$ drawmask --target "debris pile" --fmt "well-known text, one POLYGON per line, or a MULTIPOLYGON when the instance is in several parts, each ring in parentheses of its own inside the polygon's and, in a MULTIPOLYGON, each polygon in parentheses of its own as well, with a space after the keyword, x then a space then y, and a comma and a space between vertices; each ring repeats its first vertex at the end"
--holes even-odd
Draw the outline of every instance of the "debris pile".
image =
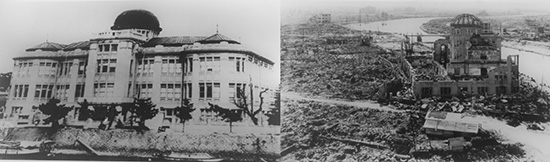
POLYGON ((413 159, 417 161, 442 161, 446 160, 463 161, 485 161, 509 159, 514 160, 521 160, 525 154, 520 144, 505 144, 500 142, 499 135, 495 132, 481 129, 479 133, 473 137, 463 138, 439 139, 435 137, 428 137, 421 129, 424 122, 424 117, 422 113, 413 111, 403 112, 392 112, 373 109, 341 105, 334 105, 305 100, 293 101, 283 100, 283 125, 281 129, 282 139, 281 147, 283 152, 281 161, 293 160, 304 161, 399 161, 403 159, 413 159))

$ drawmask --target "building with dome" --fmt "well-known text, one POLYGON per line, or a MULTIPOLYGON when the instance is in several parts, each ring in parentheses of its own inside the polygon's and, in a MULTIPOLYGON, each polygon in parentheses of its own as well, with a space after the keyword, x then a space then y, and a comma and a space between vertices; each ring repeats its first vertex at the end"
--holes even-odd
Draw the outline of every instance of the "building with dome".
POLYGON ((237 109, 233 102, 237 95, 237 89, 246 88, 246 97, 254 96, 252 105, 259 107, 259 93, 265 90, 263 107, 268 108, 273 99, 272 95, 277 85, 270 85, 269 76, 276 75, 273 69, 274 62, 245 47, 238 41, 218 33, 208 36, 184 36, 158 37, 162 29, 156 16, 147 10, 127 10, 118 15, 110 31, 101 32, 91 39, 66 45, 52 42, 45 42, 29 48, 19 56, 14 58, 14 67, 9 100, 6 104, 8 117, 17 119, 20 124, 26 124, 36 110, 35 106, 54 98, 59 99, 68 106, 74 106, 74 110, 68 114, 76 119, 79 115, 80 102, 87 101, 96 109, 106 109, 111 106, 124 107, 124 103, 132 103, 135 98, 149 98, 161 109, 164 120, 170 122, 178 122, 173 109, 181 104, 183 99, 189 99, 198 110, 193 112, 193 122, 207 122, 215 117, 207 111, 208 103, 216 104, 226 108, 237 109))
POLYGON ((441 72, 448 79, 438 80, 423 80, 413 83, 416 96, 425 97, 434 95, 443 96, 449 96, 465 94, 483 95, 490 94, 508 94, 516 92, 519 86, 519 73, 518 71, 519 55, 510 55, 505 59, 501 59, 501 45, 502 37, 497 33, 493 32, 490 24, 482 21, 474 15, 468 14, 461 14, 452 19, 451 25, 451 30, 445 39, 439 39, 434 42, 434 49, 433 60, 445 69, 441 72))

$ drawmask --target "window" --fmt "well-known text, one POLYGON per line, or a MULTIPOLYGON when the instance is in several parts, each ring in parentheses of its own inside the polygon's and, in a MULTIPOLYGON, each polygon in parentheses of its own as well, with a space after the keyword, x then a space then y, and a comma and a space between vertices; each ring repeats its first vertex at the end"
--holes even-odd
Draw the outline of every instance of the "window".
POLYGON ((107 45, 102 45, 105 47, 102 49, 106 52, 110 51, 110 47, 107 43, 107 45))
POLYGON ((27 97, 29 85, 14 85, 14 93, 13 97, 17 98, 21 98, 21 97, 25 98, 27 97))
POLYGON ((84 97, 84 93, 85 85, 83 84, 81 85, 76 85, 75 94, 75 99, 77 99, 79 97, 84 97))
POLYGON ((36 85, 35 90, 35 100, 45 100, 51 98, 52 96, 53 85, 36 85))
POLYGON ((139 88, 139 98, 151 98, 153 93, 153 84, 140 84, 140 85, 135 86, 139 88))
POLYGON ((481 73, 481 76, 485 78, 489 77, 488 76, 487 72, 487 68, 482 68, 480 69, 481 73))
POLYGON ((487 59, 487 55, 485 54, 480 54, 480 59, 485 60, 487 59))
POLYGON ((187 89, 186 87, 187 94, 187 98, 192 98, 192 84, 191 83, 187 83, 187 89))
POLYGON ((114 93, 114 83, 94 83, 94 96, 97 97, 112 97, 114 93))
POLYGON ((138 61, 137 73, 139 77, 139 75, 141 75, 145 76, 150 75, 152 76, 154 71, 154 57, 146 57, 141 60, 138 61))
POLYGON ((204 91, 205 93, 205 84, 203 83, 199 83, 199 98, 204 98, 205 96, 204 91))
POLYGON ((187 70, 189 70, 185 72, 192 72, 193 70, 193 59, 192 58, 188 58, 187 61, 187 70))
POLYGON ((507 75, 495 75, 495 80, 496 78, 495 82, 498 84, 503 84, 507 83, 507 75))
POLYGON ((56 93, 55 95, 57 99, 59 99, 63 101, 67 101, 68 99, 68 95, 69 85, 57 85, 56 88, 56 93))
POLYGON ((431 88, 433 87, 423 87, 421 90, 421 97, 427 97, 432 96, 433 89, 431 88))
POLYGON ((240 59, 237 59, 236 64, 236 71, 239 72, 240 72, 240 67, 241 63, 240 65, 240 59))
POLYGON ((116 51, 118 50, 118 44, 105 44, 101 45, 98 45, 99 51, 99 52, 103 52, 116 51))
POLYGON ((117 51, 118 49, 118 44, 112 44, 111 47, 111 51, 117 51))
POLYGON ((239 98, 241 95, 240 93, 245 91, 240 91, 245 89, 242 89, 246 87, 246 84, 242 83, 229 83, 229 97, 230 101, 232 101, 236 98, 235 97, 239 98))
POLYGON ((488 92, 488 87, 479 87, 477 88, 478 90, 478 94, 482 95, 486 95, 488 92))
POLYGON ((71 73, 70 72, 70 71, 73 64, 72 62, 67 62, 69 61, 60 63, 59 69, 58 71, 58 75, 60 76, 65 75, 65 76, 71 73))
POLYGON ((212 83, 206 83, 206 98, 212 98, 212 83))
POLYGON ((39 77, 40 76, 55 77, 57 69, 56 70, 57 63, 47 62, 41 62, 40 61, 39 66, 41 66, 38 70, 39 77))
POLYGON ((168 83, 170 84, 161 84, 161 89, 160 100, 163 101, 180 101, 181 93, 181 84, 174 84, 168 83))
POLYGON ((460 75, 460 68, 454 68, 454 71, 455 75, 460 75))
POLYGON ((244 68, 245 58, 242 58, 241 65, 242 63, 241 68, 242 68, 241 71, 244 72, 244 68))
POLYGON ((220 83, 199 83, 199 86, 200 90, 199 98, 205 98, 209 99, 213 98, 215 99, 219 99, 220 95, 220 83))
POLYGON ((449 87, 441 87, 440 90, 441 91, 440 94, 443 95, 451 95, 451 88, 449 87))
POLYGON ((97 67, 97 72, 100 73, 104 73, 108 72, 110 73, 115 72, 116 68, 116 64, 117 60, 115 59, 98 59, 97 62, 98 66, 97 67))
POLYGON ((162 60, 161 71, 163 76, 170 76, 177 75, 181 75, 181 65, 178 58, 174 57, 170 58, 163 58, 162 60))
POLYGON ((81 61, 80 63, 79 61, 78 74, 78 75, 82 75, 86 73, 87 62, 85 61, 81 61))

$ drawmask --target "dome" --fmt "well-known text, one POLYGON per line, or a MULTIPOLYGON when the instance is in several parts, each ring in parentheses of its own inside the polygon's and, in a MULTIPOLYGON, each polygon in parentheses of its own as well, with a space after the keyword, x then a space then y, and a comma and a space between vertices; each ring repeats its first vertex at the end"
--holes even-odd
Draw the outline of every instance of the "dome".
POLYGON ((152 13, 148 11, 144 10, 127 10, 117 16, 113 26, 112 25, 111 30, 132 29, 146 29, 151 30, 158 34, 162 29, 156 16, 152 13))
POLYGON ((469 14, 461 14, 452 19, 451 26, 454 27, 481 27, 482 23, 482 22, 480 19, 473 15, 469 14))

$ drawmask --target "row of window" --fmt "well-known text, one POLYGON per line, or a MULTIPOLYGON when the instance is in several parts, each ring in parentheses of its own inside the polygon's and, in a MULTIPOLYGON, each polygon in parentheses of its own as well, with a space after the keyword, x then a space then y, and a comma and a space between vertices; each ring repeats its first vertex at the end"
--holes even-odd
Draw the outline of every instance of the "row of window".
MULTIPOLYGON (((56 73, 57 70, 57 75, 61 76, 64 75, 69 75, 74 62, 70 61, 66 62, 59 63, 59 67, 56 67, 58 63, 52 62, 40 62, 39 65, 38 73, 40 76, 45 75, 52 75, 56 73)), ((15 74, 29 75, 29 69, 33 66, 33 62, 20 62, 18 66, 16 64, 15 70, 15 74)), ((85 74, 86 68, 86 64, 88 64, 84 61, 80 61, 78 65, 78 74, 81 75, 85 74)))
POLYGON ((161 84, 161 90, 160 97, 160 101, 180 101, 180 100, 182 93, 182 89, 181 84, 161 84))
POLYGON ((99 52, 103 52, 116 51, 118 50, 118 44, 104 44, 102 45, 98 45, 99 52))
MULTIPOLYGON (((424 87, 421 89, 421 93, 422 97, 428 97, 433 95, 433 88, 431 87, 424 87)), ((451 87, 440 87, 440 95, 444 95, 443 96, 447 95, 451 95, 451 87)), ((477 93, 482 95, 486 95, 488 92, 488 87, 477 87, 477 93)), ((497 87, 497 94, 502 94, 506 93, 506 87, 499 86, 501 87, 497 87)), ((468 87, 461 87, 458 89, 462 92, 469 92, 468 87)))
POLYGON ((178 58, 163 58, 162 61, 161 71, 163 75, 181 75, 182 70, 181 67, 182 66, 181 63, 178 58))
POLYGON ((36 85, 35 92, 34 100, 46 100, 52 98, 52 93, 54 86, 55 85, 36 85))
POLYGON ((117 60, 115 59, 98 59, 97 62, 97 73, 105 73, 107 72, 111 73, 115 72, 116 68, 116 64, 117 60))
POLYGON ((114 91, 114 83, 94 83, 94 97, 113 97, 114 91))
POLYGON ((55 98, 59 99, 63 101, 67 101, 68 99, 68 94, 70 86, 68 85, 56 85, 56 91, 55 98))
POLYGON ((29 86, 30 85, 14 85, 14 93, 13 97, 18 98, 23 97, 27 97, 29 86))
MULTIPOLYGON (((164 83, 160 85, 160 101, 179 101, 179 98, 181 98, 183 93, 185 98, 192 98, 192 84, 188 83, 184 86, 180 85, 182 84, 164 83), (182 88, 184 89, 182 93, 182 88)), ((212 82, 204 82, 199 84, 199 99, 219 99, 221 95, 220 87, 220 83, 212 82)), ((138 93, 138 98, 151 98, 153 95, 153 84, 137 84, 136 89, 138 93)), ((229 97, 232 101, 236 97, 240 97, 242 91, 237 90, 243 88, 247 85, 243 83, 229 83, 229 97)))
MULTIPOLYGON (((190 83, 185 84, 182 91, 182 84, 164 83, 160 85, 160 101, 180 101, 183 92, 186 98, 192 98, 192 84, 190 83)), ((220 89, 220 83, 212 82, 207 82, 203 83, 199 83, 199 99, 219 99, 221 94, 220 89)), ((114 83, 94 83, 94 97, 109 97, 113 96, 114 90, 114 83)), ((36 85, 35 94, 35 100, 44 100, 52 98, 52 94, 54 85, 36 85)), ((153 93, 153 84, 137 84, 136 87, 139 98, 151 98, 153 93)), ((242 91, 239 91, 247 85, 243 83, 229 83, 229 98, 232 100, 241 96, 242 91)), ((55 97, 62 100, 68 100, 70 85, 55 85, 56 90, 55 97)), ((14 88, 15 88, 13 97, 17 98, 20 97, 27 97, 29 85, 15 85, 14 88)), ((79 97, 84 97, 85 84, 77 84, 75 90, 75 99, 79 97)))
POLYGON ((242 57, 229 57, 229 60, 230 62, 235 60, 236 65, 235 68, 236 66, 236 71, 239 72, 244 72, 244 67, 245 59, 244 57, 240 58, 242 57))
POLYGON ((38 72, 39 76, 54 76, 56 72, 57 64, 56 62, 40 62, 39 64, 40 68, 39 66, 38 72))
MULTIPOLYGON (((48 99, 52 97, 52 93, 54 86, 52 85, 36 85, 35 92, 35 100, 43 100, 48 99)), ((55 86, 56 90, 55 98, 61 99, 66 101, 68 98, 68 94, 70 87, 69 85, 57 85, 56 88, 55 86)), ((27 97, 29 89, 29 85, 14 85, 14 90, 13 97, 18 98, 22 97, 25 98, 27 97)), ((75 96, 75 98, 80 97, 84 97, 84 85, 76 85, 75 96)))

